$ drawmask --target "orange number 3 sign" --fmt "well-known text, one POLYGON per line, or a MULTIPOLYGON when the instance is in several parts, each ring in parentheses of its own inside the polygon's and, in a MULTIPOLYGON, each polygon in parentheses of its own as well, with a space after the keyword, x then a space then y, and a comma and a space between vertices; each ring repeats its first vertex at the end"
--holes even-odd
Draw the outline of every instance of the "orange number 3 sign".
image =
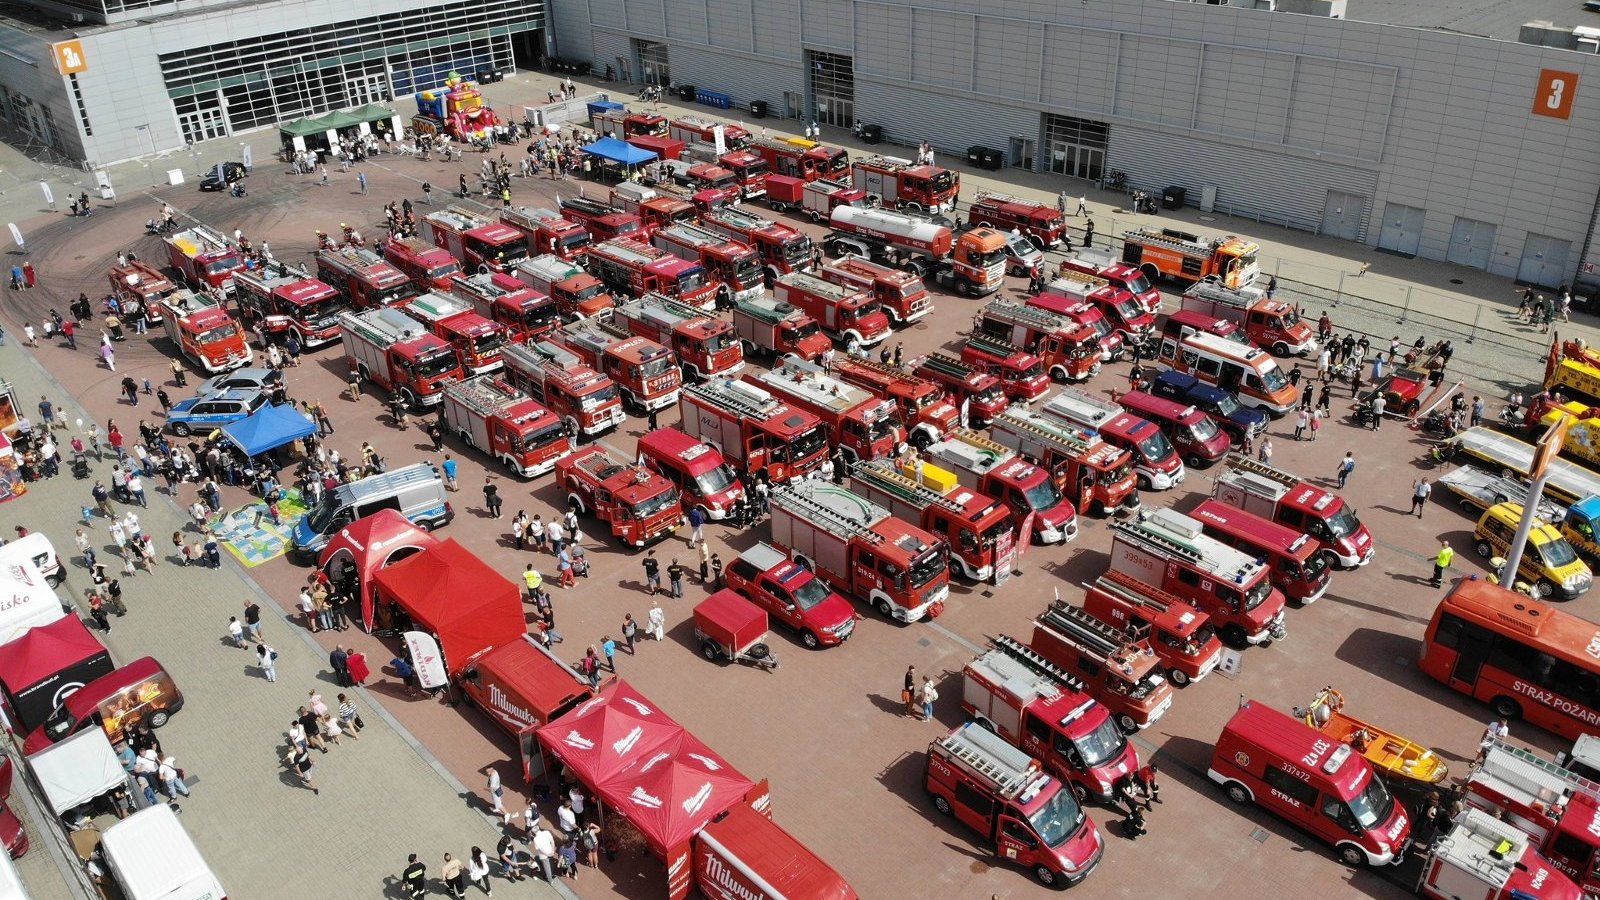
POLYGON ((1579 76, 1575 73, 1548 69, 1543 69, 1540 74, 1532 111, 1536 115, 1551 117, 1565 120, 1570 118, 1579 76))

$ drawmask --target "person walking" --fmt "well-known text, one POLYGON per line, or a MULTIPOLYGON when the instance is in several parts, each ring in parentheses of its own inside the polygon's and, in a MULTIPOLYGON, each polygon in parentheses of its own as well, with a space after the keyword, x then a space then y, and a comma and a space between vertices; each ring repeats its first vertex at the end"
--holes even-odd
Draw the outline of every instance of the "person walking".
POLYGON ((1454 552, 1448 541, 1443 541, 1433 561, 1433 570, 1430 585, 1435 588, 1442 587, 1443 576, 1453 560, 1454 552))
POLYGON ((1353 451, 1347 451, 1337 468, 1337 485, 1341 490, 1345 487, 1349 476, 1356 469, 1356 462, 1353 455, 1353 451))
POLYGON ((337 684, 342 687, 351 687, 352 683, 348 663, 348 652, 340 645, 336 645, 335 649, 329 653, 329 662, 337 684))
POLYGON ((650 550, 642 563, 645 576, 647 590, 650 595, 654 596, 660 593, 661 588, 660 579, 659 563, 655 558, 655 550, 650 550))
MULTIPOLYGON (((664 641, 664 626, 665 618, 664 611, 657 601, 653 601, 651 609, 648 615, 648 630, 655 641, 664 641)), ((108 625, 105 630, 109 631, 108 625)))
POLYGON ((564 588, 575 586, 574 566, 571 547, 563 547, 559 552, 557 561, 560 586, 564 588))
POLYGON ((1264 437, 1259 446, 1257 454, 1259 461, 1271 465, 1274 448, 1272 441, 1269 437, 1264 437))
POLYGON ((557 846, 553 832, 540 822, 534 832, 530 842, 534 855, 545 881, 553 883, 556 879, 555 868, 555 863, 557 855, 557 846))
POLYGON ((503 825, 509 825, 511 816, 505 809, 503 804, 504 790, 500 775, 497 769, 491 766, 487 768, 487 781, 486 790, 491 806, 491 811, 500 817, 503 825))
POLYGON ((471 850, 467 864, 467 872, 470 882, 481 889, 486 896, 492 896, 492 887, 489 880, 490 874, 490 866, 488 858, 480 847, 474 846, 471 850))
POLYGON ((668 574, 671 587, 671 596, 676 599, 683 598, 683 578, 685 567, 680 564, 678 559, 674 557, 668 567, 668 574))
POLYGON ((932 720, 934 712, 934 705, 939 695, 930 676, 924 676, 919 696, 922 712, 922 721, 932 720))
POLYGON ((460 860, 454 858, 448 851, 444 856, 440 874, 446 885, 451 897, 461 900, 465 893, 465 868, 460 860))
MULTIPOLYGON (((259 605, 253 600, 247 600, 244 609, 244 623, 246 639, 255 642, 259 642, 261 637, 261 611, 259 605)), ((181 544, 181 536, 177 537, 181 544)))
POLYGON ((551 552, 559 556, 565 543, 566 537, 565 531, 560 520, 553 516, 546 526, 546 533, 551 552))
POLYGON ((367 177, 363 171, 358 173, 357 179, 360 192, 363 196, 368 193, 367 177))
POLYGON ((725 585, 723 577, 723 564, 718 553, 714 552, 711 559, 711 565, 713 580, 713 590, 721 590, 725 585))
POLYGON ((402 873, 401 878, 403 886, 411 900, 420 900, 426 894, 426 866, 419 861, 417 854, 413 853, 408 856, 408 863, 402 873))
POLYGON ((484 496, 486 509, 491 517, 497 519, 501 518, 501 509, 502 501, 496 487, 487 475, 482 490, 484 496))
POLYGON ((630 613, 625 613, 621 629, 626 649, 630 656, 635 655, 635 641, 638 630, 637 624, 630 613))
POLYGON ((1304 439, 1304 435, 1308 427, 1310 417, 1306 408, 1303 407, 1298 410, 1294 435, 1295 441, 1300 441, 1304 439))
POLYGON ((449 454, 445 454, 444 458, 441 464, 441 469, 444 476, 444 480, 446 489, 453 492, 459 490, 456 478, 457 467, 457 463, 449 454))
POLYGON ((244 630, 242 625, 236 617, 230 617, 228 625, 228 630, 229 638, 235 646, 240 649, 246 649, 246 645, 244 639, 244 630))
POLYGON ((275 663, 278 656, 277 651, 264 643, 258 643, 257 649, 258 664, 264 676, 269 683, 276 683, 275 663))
MULTIPOLYGON (((320 790, 314 782, 315 765, 309 754, 309 746, 303 744, 296 747, 291 755, 292 767, 301 779, 303 785, 312 790, 314 795, 320 795, 320 790)), ((418 877, 418 889, 412 891, 411 897, 416 898, 421 898, 421 877, 418 877)), ((410 890, 409 879, 407 885, 410 890)), ((416 860, 413 854, 412 861, 416 860)))
POLYGON ((1310 436, 1311 441, 1315 442, 1325 417, 1325 411, 1319 408, 1312 413, 1309 424, 1310 436))
POLYGON ((906 707, 907 716, 917 716, 917 707, 916 703, 917 689, 916 671, 914 665, 909 665, 905 673, 902 700, 906 707))
POLYGON ((1418 519, 1422 518, 1423 510, 1432 492, 1432 486, 1425 476, 1413 483, 1412 506, 1411 510, 1418 519))
POLYGON ((703 527, 705 520, 704 514, 699 506, 692 506, 688 512, 687 519, 691 529, 688 544, 692 548, 704 541, 703 527))

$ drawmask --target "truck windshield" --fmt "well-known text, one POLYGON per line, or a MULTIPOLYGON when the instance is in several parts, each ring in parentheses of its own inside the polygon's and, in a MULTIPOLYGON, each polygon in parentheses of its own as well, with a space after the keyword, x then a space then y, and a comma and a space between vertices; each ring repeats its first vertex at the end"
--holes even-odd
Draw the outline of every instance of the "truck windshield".
POLYGON ((615 401, 618 396, 618 391, 615 384, 610 384, 605 387, 585 395, 581 399, 581 408, 585 411, 590 411, 615 401))
POLYGON ((334 324, 334 319, 342 311, 342 301, 336 296, 330 296, 317 301, 310 302, 298 308, 294 314, 297 321, 316 326, 325 326, 334 324))
POLYGON ((702 267, 696 266, 681 273, 676 282, 676 290, 680 296, 701 289, 707 282, 707 271, 702 267))
POLYGON ((791 342, 797 342, 820 332, 820 324, 814 320, 811 320, 802 325, 788 327, 788 332, 791 336, 791 342))
POLYGON ((558 421, 554 421, 543 427, 520 437, 521 449, 528 450, 543 448, 567 440, 564 425, 558 421))
POLYGON ((319 535, 328 533, 333 527, 336 516, 344 506, 343 502, 335 500, 331 495, 325 495, 324 502, 309 512, 307 520, 310 530, 313 534, 319 535))
POLYGON ((427 269, 427 276, 429 280, 440 282, 450 279, 449 277, 462 271, 459 262, 453 261, 427 269))
POLYGON ((1073 797, 1071 790, 1059 790, 1037 811, 1027 820, 1041 840, 1051 847, 1058 847, 1067 841, 1080 827, 1084 818, 1082 808, 1073 797))
POLYGON ((1360 527, 1359 521, 1348 506, 1342 504, 1338 510, 1324 520, 1330 537, 1336 539, 1347 537, 1355 533, 1360 527))
POLYGON ((703 351, 709 354, 718 352, 733 346, 736 340, 731 331, 724 331, 706 338, 701 343, 703 351))
POLYGON ((1151 290, 1151 284, 1141 271, 1132 275, 1125 280, 1125 285, 1127 290, 1137 295, 1144 294, 1151 290))
POLYGON ((1357 796, 1351 799, 1349 806, 1359 826, 1367 830, 1388 821, 1394 809, 1394 799, 1380 779, 1374 776, 1369 776, 1366 786, 1357 796))
POLYGON ((1104 470, 1100 473, 1099 484, 1106 486, 1113 486, 1128 477, 1132 470, 1132 462, 1130 458, 1117 465, 1104 470))
POLYGON ((731 470, 727 464, 723 463, 696 476, 694 481, 696 488, 701 496, 709 496, 727 488, 735 481, 731 470))
POLYGON ((760 264, 754 254, 740 256, 733 264, 733 279, 737 287, 751 287, 758 283, 761 277, 760 264))
POLYGON ((452 351, 441 349, 418 359, 416 369, 418 377, 424 379, 429 379, 437 377, 451 371, 457 367, 456 358, 452 351))
POLYGON ((1085 320, 1080 321, 1080 324, 1086 324, 1093 328, 1097 337, 1105 337, 1111 333, 1110 326, 1103 315, 1095 315, 1091 317, 1085 317, 1085 320))
POLYGON ((1044 372, 1041 361, 1035 359, 1031 364, 1014 368, 1010 373, 1011 380, 1031 380, 1042 376, 1044 372))
POLYGON ((223 274, 241 268, 243 264, 240 257, 236 253, 214 259, 205 265, 205 271, 211 274, 223 274))
POLYGON ((943 171, 929 179, 934 192, 944 192, 950 189, 955 182, 955 177, 953 173, 948 171, 943 171))
POLYGON ((1086 768, 1096 767, 1120 755, 1126 746, 1126 741, 1120 729, 1109 716, 1088 734, 1072 739, 1072 743, 1079 753, 1086 768))
POLYGON ((1282 370, 1272 361, 1267 361, 1259 375, 1252 375, 1247 378, 1247 383, 1255 383, 1269 393, 1275 393, 1288 387, 1289 383, 1282 370))
POLYGON ((819 578, 812 578, 801 585, 793 591, 793 598, 797 606, 803 610, 810 610, 825 600, 831 593, 824 582, 819 578))
POLYGON ((1233 395, 1228 393, 1221 393, 1208 411, 1227 418, 1232 418, 1242 408, 1233 395))
POLYGON ((1131 296, 1127 296, 1115 303, 1113 307, 1120 318, 1125 322, 1132 322, 1136 319, 1146 314, 1145 308, 1131 296))
POLYGON ((1319 578, 1328 566, 1328 555, 1320 552, 1313 552, 1300 565, 1307 581, 1314 581, 1319 578))
POLYGON ((1157 430, 1153 430, 1146 438, 1138 441, 1136 445, 1142 458, 1149 462, 1158 462, 1166 459, 1173 454, 1173 449, 1165 434, 1157 430))
POLYGON ((868 429, 869 439, 875 442, 880 439, 897 435, 903 427, 897 415, 884 415, 868 423, 868 429))
POLYGON ((472 342, 473 348, 478 354, 487 354, 497 351, 505 342, 504 333, 498 330, 477 336, 472 342))
POLYGON ((824 427, 820 423, 807 431, 795 436, 790 442, 793 452, 792 459, 799 461, 807 458, 822 448, 826 443, 826 436, 824 427))
POLYGON ((580 247, 588 245, 592 242, 592 237, 586 232, 578 232, 567 236, 561 239, 560 245, 563 250, 570 253, 580 247))
POLYGON ((1218 431, 1215 422, 1208 416, 1203 416, 1186 427, 1193 440, 1203 443, 1209 441, 1217 435, 1218 431))
POLYGON ((642 376, 646 378, 657 376, 673 370, 675 366, 670 356, 664 355, 645 362, 640 368, 642 376))
POLYGON ((499 244, 493 244, 480 238, 468 238, 466 244, 468 251, 474 254, 487 263, 503 265, 508 265, 527 256, 527 236, 519 236, 499 244))
POLYGON ((979 543, 981 547, 992 547, 996 545, 1002 535, 1012 529, 1009 520, 1003 518, 982 532, 979 543))
POLYGON ((1002 264, 1005 260, 1007 255, 1004 247, 982 254, 980 265, 987 267, 1002 264))
POLYGON ((1301 318, 1297 310, 1292 306, 1287 306, 1285 311, 1279 316, 1282 328, 1290 328, 1300 323, 1301 318))
POLYGON ((879 303, 875 300, 867 302, 852 310, 841 310, 843 319, 849 324, 859 324, 880 311, 879 303))
POLYGON ((1272 590, 1271 582, 1264 576, 1244 595, 1243 610, 1248 611, 1256 609, 1269 597, 1272 590))
POLYGON ((1056 486, 1053 479, 1046 477, 1034 486, 1023 490, 1023 496, 1032 511, 1041 512, 1052 509, 1061 503, 1062 496, 1056 486))
POLYGON ((636 518, 643 519, 662 511, 677 502, 679 493, 674 489, 669 489, 658 495, 641 501, 635 507, 636 518))
POLYGON ((197 336, 197 342, 201 345, 210 345, 220 343, 236 337, 239 333, 238 326, 232 322, 203 332, 197 336))
POLYGON ((801 235, 785 241, 782 248, 784 260, 792 267, 798 268, 808 262, 811 252, 811 242, 808 237, 801 235))
POLYGON ((1558 538, 1541 544, 1535 542, 1535 547, 1546 568, 1555 569, 1566 567, 1577 561, 1577 557, 1570 543, 1563 539, 1558 538))
POLYGON ((408 281, 407 283, 398 285, 371 293, 371 303, 376 306, 390 306, 408 298, 415 293, 408 281))
POLYGON ((919 589, 928 584, 948 567, 945 546, 942 542, 929 547, 925 552, 910 563, 908 574, 912 588, 919 589))

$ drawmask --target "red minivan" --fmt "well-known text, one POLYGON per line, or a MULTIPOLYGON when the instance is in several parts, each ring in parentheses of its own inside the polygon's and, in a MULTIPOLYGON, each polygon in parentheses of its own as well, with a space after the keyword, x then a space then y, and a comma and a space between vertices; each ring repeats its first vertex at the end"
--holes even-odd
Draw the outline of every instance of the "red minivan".
POLYGON ((1213 499, 1206 499, 1189 515, 1200 522, 1207 535, 1267 562, 1269 582, 1284 593, 1287 600, 1299 606, 1313 603, 1325 593, 1330 582, 1329 556, 1321 551, 1321 545, 1308 535, 1213 499))
POLYGON ((680 490, 685 508, 699 506, 709 520, 720 521, 728 516, 735 501, 743 496, 743 487, 719 451, 676 428, 668 427, 653 431, 639 438, 637 448, 638 457, 646 467, 664 476, 680 490))
POLYGON ((92 724, 100 726, 114 745, 125 739, 127 729, 140 722, 159 728, 184 705, 183 695, 172 678, 153 657, 143 657, 91 681, 65 697, 61 704, 24 741, 24 752, 30 755, 61 740, 92 724))
POLYGON ((1231 447, 1231 439, 1208 414, 1199 410, 1194 406, 1185 406, 1175 401, 1141 391, 1130 391, 1116 398, 1120 405, 1128 412, 1155 423, 1171 440, 1186 465, 1193 468, 1203 468, 1215 463, 1228 453, 1231 447))
POLYGON ((1409 844, 1410 824, 1405 809, 1391 794, 1362 754, 1286 714, 1254 700, 1244 701, 1218 738, 1208 776, 1225 789, 1229 799, 1238 804, 1253 802, 1333 845, 1342 861, 1351 866, 1399 864, 1409 844))

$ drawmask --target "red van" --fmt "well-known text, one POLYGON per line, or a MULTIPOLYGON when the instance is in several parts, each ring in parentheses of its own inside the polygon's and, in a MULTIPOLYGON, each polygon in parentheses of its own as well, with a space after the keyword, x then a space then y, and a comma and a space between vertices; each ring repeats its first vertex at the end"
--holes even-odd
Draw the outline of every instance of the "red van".
POLYGON ((1184 465, 1178 453, 1161 429, 1152 422, 1123 410, 1121 406, 1097 396, 1071 388, 1065 388, 1040 408, 1044 415, 1097 433, 1108 443, 1126 450, 1132 454, 1140 491, 1162 491, 1174 488, 1184 481, 1186 474, 1184 465))
POLYGON ((1329 555, 1320 552, 1322 546, 1308 535, 1213 499, 1206 499, 1189 515, 1201 523, 1205 534, 1265 561, 1270 583, 1283 592, 1288 601, 1300 606, 1313 603, 1325 593, 1331 580, 1329 555))
POLYGON ((639 438, 637 448, 638 457, 646 467, 664 476, 680 490, 685 507, 699 506, 709 520, 720 521, 728 516, 734 502, 744 495, 743 486, 718 450, 689 436, 679 429, 668 427, 651 432, 639 438))
POLYGON ((1218 738, 1208 776, 1223 787, 1229 799, 1238 804, 1254 802, 1334 846, 1340 859, 1349 866, 1399 864, 1409 844, 1410 824, 1404 807, 1393 797, 1363 755, 1294 718, 1257 701, 1244 701, 1218 738))
POLYGON ((102 727, 111 743, 116 744, 124 740, 126 729, 141 722, 158 729, 183 706, 184 698, 173 679, 153 657, 144 657, 89 682, 66 697, 60 706, 37 728, 26 737, 23 752, 31 754, 62 740, 90 724, 97 724, 102 727))
POLYGON ((1232 444, 1231 439, 1208 414, 1191 405, 1186 406, 1174 401, 1141 391, 1130 391, 1116 398, 1126 411, 1156 424, 1172 440, 1186 466, 1203 469, 1219 460, 1229 452, 1232 444))

